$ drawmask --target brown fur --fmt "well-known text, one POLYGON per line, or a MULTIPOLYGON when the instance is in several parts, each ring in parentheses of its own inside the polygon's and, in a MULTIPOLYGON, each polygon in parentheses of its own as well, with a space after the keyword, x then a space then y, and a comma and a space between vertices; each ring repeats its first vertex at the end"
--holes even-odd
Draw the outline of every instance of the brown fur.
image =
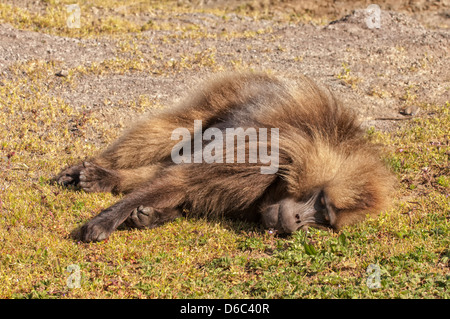
POLYGON ((166 109, 135 124, 114 143, 97 157, 63 171, 55 179, 62 184, 78 184, 87 191, 106 191, 130 193, 124 199, 106 210, 85 225, 82 231, 82 239, 88 241, 105 239, 119 224, 124 222, 135 227, 154 227, 181 215, 181 209, 188 209, 192 215, 218 214, 258 220, 265 212, 276 219, 287 211, 289 215, 294 215, 310 197, 318 202, 309 205, 328 207, 333 216, 316 218, 317 224, 323 224, 332 217, 333 223, 327 226, 337 230, 344 226, 364 219, 367 214, 375 215, 388 204, 394 179, 380 160, 376 147, 366 141, 354 115, 337 101, 333 95, 315 85, 310 79, 303 77, 295 84, 263 73, 237 73, 220 77, 175 107, 166 109), (170 156, 172 149, 177 142, 170 139, 173 129, 180 127, 188 128, 193 136, 193 120, 202 120, 204 130, 210 127, 224 128, 229 127, 279 128, 280 168, 277 174, 260 174, 261 163, 196 163, 174 165, 170 156))

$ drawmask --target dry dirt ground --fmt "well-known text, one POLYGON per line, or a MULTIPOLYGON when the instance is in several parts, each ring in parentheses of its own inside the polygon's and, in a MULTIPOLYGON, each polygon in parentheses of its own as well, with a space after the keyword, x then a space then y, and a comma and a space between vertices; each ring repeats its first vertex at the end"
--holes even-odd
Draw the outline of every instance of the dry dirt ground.
MULTIPOLYGON (((368 1, 318 1, 278 1, 271 7, 269 1, 256 2, 247 2, 245 9, 252 10, 256 7, 263 12, 275 12, 272 19, 257 19, 231 12, 223 16, 206 13, 179 13, 168 16, 156 11, 130 17, 143 21, 150 21, 154 25, 169 23, 174 29, 150 29, 130 38, 137 45, 135 50, 125 51, 116 38, 104 36, 89 39, 60 37, 39 32, 18 30, 7 24, 0 24, 0 79, 9 77, 8 67, 15 63, 36 59, 57 62, 65 72, 81 67, 89 68, 93 64, 120 58, 136 59, 149 64, 151 68, 114 72, 80 73, 73 77, 73 83, 56 86, 51 93, 78 107, 103 109, 106 119, 114 121, 118 118, 128 118, 132 116, 127 110, 127 102, 145 98, 152 104, 170 104, 178 99, 189 89, 211 74, 222 70, 245 69, 268 70, 295 78, 298 74, 303 73, 328 86, 350 107, 357 111, 366 125, 385 130, 401 125, 406 116, 401 111, 408 107, 420 107, 423 102, 443 105, 450 100, 449 89, 450 85, 449 32, 448 26, 450 7, 448 1, 380 1, 381 13, 380 28, 369 28, 366 22, 368 1), (295 23, 277 18, 277 13, 306 13, 316 17, 323 17, 322 23, 295 23)), ((206 1, 192 1, 192 6, 199 5, 206 7, 243 6, 242 2, 206 1)), ((13 1, 14 5, 18 5, 38 12, 45 9, 45 1, 13 1)), ((108 14, 101 9, 94 8, 97 15, 108 14)), ((126 10, 120 14, 126 16, 126 10)))

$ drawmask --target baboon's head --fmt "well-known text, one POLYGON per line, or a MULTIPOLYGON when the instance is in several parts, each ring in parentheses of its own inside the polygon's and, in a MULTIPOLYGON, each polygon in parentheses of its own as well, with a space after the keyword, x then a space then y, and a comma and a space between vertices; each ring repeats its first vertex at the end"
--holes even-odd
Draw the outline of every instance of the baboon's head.
POLYGON ((363 140, 351 140, 334 146, 321 142, 303 143, 303 149, 299 157, 290 164, 286 166, 284 179, 287 184, 286 190, 281 199, 263 208, 262 217, 264 225, 269 228, 274 228, 280 233, 290 233, 309 226, 313 227, 330 229, 338 231, 343 227, 363 220, 368 215, 374 216, 387 207, 393 190, 394 178, 380 158, 379 153, 374 146, 363 140))

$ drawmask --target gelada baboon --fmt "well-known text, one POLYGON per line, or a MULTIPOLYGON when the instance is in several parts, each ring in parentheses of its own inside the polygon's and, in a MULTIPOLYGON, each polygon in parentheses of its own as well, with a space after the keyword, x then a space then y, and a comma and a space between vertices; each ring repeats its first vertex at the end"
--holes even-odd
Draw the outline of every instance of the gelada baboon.
POLYGON ((262 73, 236 73, 219 76, 210 81, 201 89, 190 95, 176 107, 165 109, 136 123, 115 142, 98 156, 62 171, 55 179, 61 185, 77 185, 88 192, 127 193, 123 199, 105 210, 81 227, 80 239, 87 242, 104 240, 121 224, 139 228, 154 228, 187 213, 190 217, 217 215, 241 218, 262 223, 264 227, 286 234, 308 226, 338 230, 342 227, 362 220, 368 215, 375 215, 387 205, 392 189, 393 177, 381 160, 376 147, 367 141, 353 114, 342 106, 328 90, 321 89, 308 78, 303 77, 295 83, 262 73), (229 146, 220 134, 227 135, 229 127, 244 130, 244 142, 240 145, 233 139, 229 146), (270 168, 261 149, 265 149, 276 164, 276 168, 263 173, 263 168, 270 168), (259 154, 250 148, 255 141, 250 132, 255 132, 259 154), (242 150, 247 152, 243 161, 229 155, 237 155, 242 150), (188 133, 188 140, 181 141, 176 132, 188 133), (250 155, 261 155, 251 161, 250 155), (182 155, 183 160, 174 157, 182 155))

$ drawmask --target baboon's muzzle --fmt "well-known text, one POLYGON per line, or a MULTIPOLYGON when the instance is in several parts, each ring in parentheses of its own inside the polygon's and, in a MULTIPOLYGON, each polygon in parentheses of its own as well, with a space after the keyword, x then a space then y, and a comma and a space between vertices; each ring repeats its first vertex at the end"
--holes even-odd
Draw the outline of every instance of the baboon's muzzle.
POLYGON ((319 228, 333 228, 336 222, 336 214, 324 191, 319 190, 306 200, 302 201, 298 201, 293 198, 286 198, 274 204, 267 207, 262 214, 262 222, 265 227, 274 229, 280 234, 291 233, 299 229, 303 229, 309 226, 319 228))

